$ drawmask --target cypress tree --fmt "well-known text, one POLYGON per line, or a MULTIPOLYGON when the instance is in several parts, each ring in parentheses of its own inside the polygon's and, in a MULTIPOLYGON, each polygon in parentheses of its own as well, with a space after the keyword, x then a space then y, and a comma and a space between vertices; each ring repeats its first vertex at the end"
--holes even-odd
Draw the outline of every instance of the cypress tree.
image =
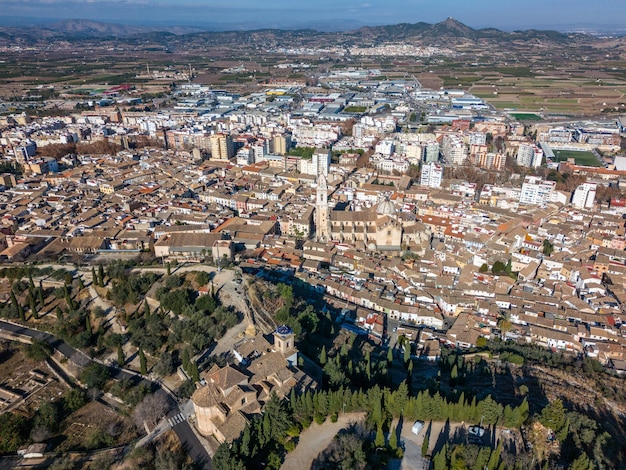
POLYGON ((170 276, 171 274, 171 264, 169 261, 166 266, 167 275, 170 276))
POLYGON ((147 301, 145 299, 144 302, 144 315, 146 319, 150 317, 151 311, 150 313, 150 308, 147 301))
POLYGON ((183 351, 182 356, 182 366, 185 371, 185 372, 189 373, 190 371, 190 359, 189 352, 187 348, 186 347, 183 351))
POLYGON ((44 307, 45 305, 44 289, 40 286, 38 289, 38 295, 40 307, 44 307))
POLYGON ((34 292, 35 288, 34 282, 33 281, 32 274, 30 274, 29 277, 29 292, 34 292))
POLYGON ((92 328, 90 318, 88 313, 85 318, 85 331, 89 334, 87 335, 92 336, 93 332, 92 333, 92 328))
POLYGON ((118 345, 117 352, 117 361, 119 366, 121 367, 124 365, 125 361, 125 357, 122 345, 118 345))
POLYGON ((56 315, 58 320, 62 321, 64 318, 64 314, 62 309, 58 306, 57 306, 55 310, 56 315))
POLYGON ((387 357, 387 361, 389 365, 389 367, 392 363, 393 359, 393 351, 391 347, 389 349, 388 347, 387 357))
POLYGON ((104 269, 102 264, 99 264, 98 267, 98 271, 99 285, 100 287, 104 287, 104 278, 105 274, 104 273, 104 269))
POLYGON ((396 425, 391 431, 389 439, 389 447, 392 451, 397 452, 398 448, 398 441, 397 434, 398 430, 396 425))
POLYGON ((82 276, 79 275, 78 278, 78 283, 79 289, 83 290, 85 286, 83 281, 82 276))
POLYGON ((327 360, 327 355, 326 351, 325 346, 322 346, 322 349, 320 353, 319 360, 320 364, 323 366, 326 364, 327 360))
POLYGON ((377 448, 386 446, 385 445, 385 439, 382 427, 382 424, 378 424, 377 430, 374 443, 377 448))
POLYGON ((197 364, 195 361, 192 361, 191 364, 191 376, 194 382, 199 382, 200 378, 199 376, 199 372, 197 364))
POLYGON ((29 293, 28 299, 29 301, 29 305, 31 312, 31 314, 34 319, 38 319, 39 317, 34 297, 32 296, 30 292, 29 293))
POLYGON ((95 269, 92 265, 91 273, 92 277, 92 281, 93 285, 97 286, 98 284, 98 280, 95 269))
POLYGON ((421 449, 421 454, 424 459, 428 454, 429 444, 430 433, 430 429, 428 429, 425 434, 421 449))
POLYGON ((140 372, 143 376, 147 374, 147 364, 144 352, 143 352, 142 348, 139 348, 139 352, 138 352, 140 363, 140 372))

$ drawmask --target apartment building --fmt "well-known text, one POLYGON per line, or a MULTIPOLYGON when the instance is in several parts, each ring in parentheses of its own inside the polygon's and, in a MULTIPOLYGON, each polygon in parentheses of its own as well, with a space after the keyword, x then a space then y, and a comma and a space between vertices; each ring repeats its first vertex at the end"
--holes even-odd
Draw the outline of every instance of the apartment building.
POLYGON ((536 168, 540 166, 542 162, 543 156, 543 152, 538 146, 533 144, 524 143, 519 146, 516 158, 517 164, 521 166, 528 167, 536 168))
POLYGON ((555 189, 556 183, 553 181, 547 181, 535 176, 527 176, 524 181, 520 195, 520 204, 539 205, 544 205, 550 202, 553 193, 555 189))
POLYGON ((420 185, 425 186, 436 188, 440 188, 443 177, 443 166, 433 162, 423 165, 421 173, 420 181, 420 185))

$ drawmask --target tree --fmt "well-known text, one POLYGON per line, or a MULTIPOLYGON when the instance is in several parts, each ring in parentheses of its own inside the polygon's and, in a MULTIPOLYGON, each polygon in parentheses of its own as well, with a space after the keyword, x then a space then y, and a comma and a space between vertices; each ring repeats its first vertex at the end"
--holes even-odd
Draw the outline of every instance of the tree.
POLYGON ((38 319, 39 315, 37 309, 35 299, 30 291, 28 296, 29 304, 29 308, 30 308, 33 319, 38 319))
POLYGON ((428 454, 429 446, 430 431, 430 427, 426 432, 424 438, 421 449, 421 454, 424 459, 428 454))
POLYGON ((550 257, 554 250, 554 246, 548 239, 544 239, 543 244, 543 254, 546 256, 550 257))
POLYGON ((24 346, 24 351, 27 356, 32 359, 38 361, 42 361, 48 358, 52 355, 52 349, 50 345, 44 341, 37 339, 33 339, 32 343, 24 346))
POLYGON ((98 363, 91 363, 85 367, 80 377, 82 382, 90 388, 101 389, 104 385, 110 378, 110 373, 108 368, 98 363))
POLYGON ((594 465, 590 460, 586 453, 583 452, 570 466, 568 470, 594 470, 594 465))
POLYGON ((160 356, 158 361, 153 370, 159 375, 163 377, 172 374, 175 370, 175 366, 174 359, 171 353, 167 352, 168 351, 163 351, 160 356))
POLYGON ((138 355, 139 355, 140 365, 140 372, 143 376, 147 374, 147 364, 145 355, 142 348, 139 348, 138 355))
POLYGON ((540 415, 539 421, 546 427, 551 429, 556 433, 562 430, 567 424, 567 420, 564 407, 560 398, 557 398, 544 407, 540 415))
POLYGON ((379 424, 377 428, 374 444, 377 448, 380 447, 384 447, 385 445, 385 438, 382 427, 382 424, 379 424))
POLYGON ((151 429, 155 426, 165 414, 169 408, 169 402, 165 393, 161 392, 147 394, 135 408, 132 413, 133 420, 135 424, 139 429, 143 429, 145 422, 151 429))
POLYGON ((125 356, 122 345, 120 343, 117 348, 117 361, 119 366, 122 367, 125 363, 125 356))
POLYGON ((94 285, 98 285, 98 279, 96 275, 95 267, 92 266, 91 270, 92 280, 92 281, 94 285))
POLYGON ((484 263, 480 266, 479 271, 481 273, 487 273, 489 268, 487 263, 484 263))
POLYGON ((169 261, 166 266, 166 271, 168 276, 172 275, 171 274, 171 264, 169 261))
POLYGON ((322 349, 320 353, 319 360, 320 364, 323 366, 326 364, 327 360, 327 356, 325 346, 322 346, 322 349))
POLYGON ((104 272, 104 268, 102 264, 99 264, 98 267, 98 284, 100 287, 104 287, 104 278, 105 274, 104 272))
POLYGON ((93 333, 89 314, 88 313, 85 317, 85 330, 87 334, 91 337, 93 333))
POLYGON ((87 396, 85 390, 78 388, 69 390, 65 395, 64 404, 65 409, 67 413, 71 413, 79 409, 87 403, 87 396))
POLYGON ((0 453, 13 453, 27 441, 30 429, 29 421, 24 416, 12 413, 0 414, 0 453))
POLYGON ((506 266, 500 261, 496 261, 493 265, 492 269, 492 273, 498 275, 496 274, 501 274, 506 272, 506 266))

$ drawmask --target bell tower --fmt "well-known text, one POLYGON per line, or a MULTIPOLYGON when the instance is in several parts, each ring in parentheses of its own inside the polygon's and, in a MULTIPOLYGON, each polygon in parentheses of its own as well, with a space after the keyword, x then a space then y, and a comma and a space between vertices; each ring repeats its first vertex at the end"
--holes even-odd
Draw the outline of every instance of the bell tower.
POLYGON ((327 181, 323 171, 318 171, 316 195, 315 218, 316 241, 323 243, 330 241, 330 234, 328 208, 328 190, 327 181))

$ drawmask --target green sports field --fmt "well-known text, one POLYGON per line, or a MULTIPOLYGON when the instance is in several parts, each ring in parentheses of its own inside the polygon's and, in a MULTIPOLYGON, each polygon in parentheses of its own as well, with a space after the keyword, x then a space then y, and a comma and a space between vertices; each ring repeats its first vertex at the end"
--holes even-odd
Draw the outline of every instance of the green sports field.
POLYGON ((577 165, 586 166, 600 167, 602 165, 595 156, 592 152, 584 151, 560 150, 556 149, 552 149, 555 157, 554 161, 559 162, 566 161, 570 158, 574 158, 577 165))

